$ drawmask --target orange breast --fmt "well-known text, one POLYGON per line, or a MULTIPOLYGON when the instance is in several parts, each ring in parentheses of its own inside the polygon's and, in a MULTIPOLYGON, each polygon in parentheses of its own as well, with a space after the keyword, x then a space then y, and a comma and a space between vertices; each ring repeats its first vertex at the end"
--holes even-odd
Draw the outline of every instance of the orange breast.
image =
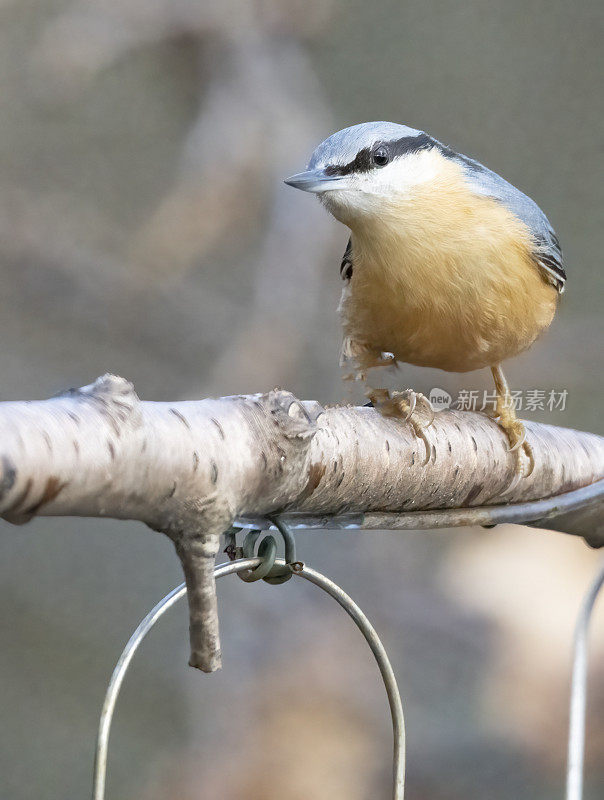
POLYGON ((407 196, 389 201, 380 219, 362 221, 352 228, 353 276, 340 305, 345 335, 369 348, 392 352, 399 361, 451 371, 462 372, 495 364, 526 349, 551 322, 557 305, 557 290, 543 280, 532 260, 530 235, 525 225, 494 199, 473 194, 465 184, 459 166, 445 161, 438 179, 414 188, 407 196))

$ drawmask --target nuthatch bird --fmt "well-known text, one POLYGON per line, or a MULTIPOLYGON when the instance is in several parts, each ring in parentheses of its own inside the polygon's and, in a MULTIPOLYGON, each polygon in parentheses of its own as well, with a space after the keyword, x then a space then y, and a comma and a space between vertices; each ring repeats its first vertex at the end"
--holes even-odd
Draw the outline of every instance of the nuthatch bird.
MULTIPOLYGON (((523 474, 522 451, 528 459, 527 475, 534 469, 534 458, 523 424, 517 417, 500 362, 527 349, 552 321, 566 278, 562 253, 555 233, 543 212, 530 198, 475 160, 458 153, 422 131, 389 122, 369 122, 344 129, 327 138, 314 150, 307 170, 286 180, 287 185, 317 194, 332 215, 352 230, 340 269, 345 284, 339 309, 344 329, 343 360, 352 364, 360 377, 371 367, 402 362, 456 372, 464 372, 490 366, 496 389, 496 414, 517 459, 517 475, 523 474)), ((422 418, 432 411, 425 397, 410 391, 391 394, 382 389, 367 393, 384 414, 407 417, 430 450, 422 418)))

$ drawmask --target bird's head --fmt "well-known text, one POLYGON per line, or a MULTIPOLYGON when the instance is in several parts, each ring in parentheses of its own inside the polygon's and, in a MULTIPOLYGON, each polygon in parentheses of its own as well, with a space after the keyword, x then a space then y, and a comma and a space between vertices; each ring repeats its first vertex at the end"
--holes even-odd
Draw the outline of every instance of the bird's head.
POLYGON ((285 181, 287 185, 317 194, 328 209, 336 218, 348 225, 365 218, 380 216, 414 185, 431 179, 436 173, 435 161, 431 155, 439 143, 421 131, 391 122, 367 122, 338 131, 322 142, 313 152, 306 171, 292 176, 285 181))

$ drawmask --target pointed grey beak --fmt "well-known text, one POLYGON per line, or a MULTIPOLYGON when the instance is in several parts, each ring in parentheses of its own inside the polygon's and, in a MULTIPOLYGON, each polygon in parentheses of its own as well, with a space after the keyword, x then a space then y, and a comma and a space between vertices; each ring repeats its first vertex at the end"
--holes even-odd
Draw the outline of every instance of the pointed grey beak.
POLYGON ((314 169, 299 173, 287 178, 284 182, 288 185, 304 191, 316 193, 322 193, 337 188, 341 188, 336 186, 337 182, 342 180, 342 176, 332 175, 326 175, 324 169, 314 169))

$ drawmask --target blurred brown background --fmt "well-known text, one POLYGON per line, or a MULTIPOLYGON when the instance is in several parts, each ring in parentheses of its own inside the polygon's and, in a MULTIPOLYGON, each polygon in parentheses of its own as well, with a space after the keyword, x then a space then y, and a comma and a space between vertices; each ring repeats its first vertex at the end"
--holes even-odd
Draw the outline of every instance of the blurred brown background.
MULTIPOLYGON (((558 230, 568 262, 569 285, 553 328, 533 349, 508 367, 514 387, 569 390, 565 411, 529 413, 527 417, 604 433, 600 415, 602 386, 602 59, 603 9, 600 1, 423 2, 318 0, 4 0, 0 4, 0 375, 0 400, 42 398, 110 371, 130 378, 144 399, 170 399, 266 390, 277 384, 326 403, 346 398, 338 371, 338 266, 348 235, 309 198, 282 185, 282 178, 302 168, 315 145, 333 130, 361 121, 386 118, 422 128, 497 170, 538 201, 558 230)), ((571 630, 581 595, 597 566, 598 555, 570 536, 505 528, 427 533, 311 533, 298 535, 300 555, 351 592, 377 627, 391 655, 405 701, 409 744, 409 800, 544 800, 563 795, 571 630)), ((389 796, 391 746, 386 700, 368 650, 340 609, 308 585, 248 586, 230 577, 219 584, 225 669, 207 677, 188 669, 185 606, 170 611, 138 655, 121 696, 111 743, 107 797, 128 800, 240 800, 356 800, 389 796)), ((126 638, 151 605, 182 579, 170 542, 135 524, 57 518, 20 528, 1 525, 0 736, 0 796, 16 800, 87 797, 89 791, 96 726, 107 679, 126 638)), ((589 706, 587 800, 604 792, 604 615, 602 607, 595 620, 589 706)), ((408 368, 400 380, 420 390, 488 387, 486 374, 456 376, 408 368)))

